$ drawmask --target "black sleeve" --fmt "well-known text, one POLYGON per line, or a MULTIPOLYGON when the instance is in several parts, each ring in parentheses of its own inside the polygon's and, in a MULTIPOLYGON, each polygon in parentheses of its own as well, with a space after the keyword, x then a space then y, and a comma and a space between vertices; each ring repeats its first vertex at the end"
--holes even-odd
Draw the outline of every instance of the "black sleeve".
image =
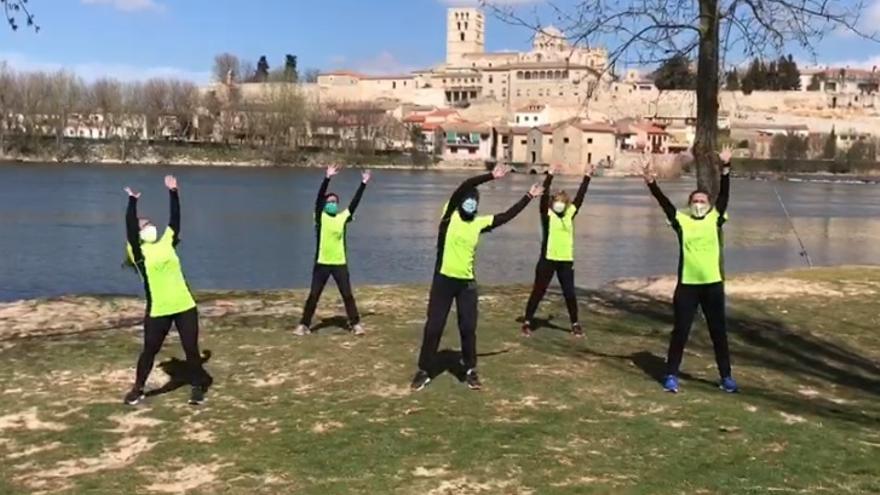
POLYGON ((315 205, 315 221, 318 222, 321 216, 322 211, 324 207, 326 200, 325 196, 330 182, 330 178, 326 176, 323 180, 318 192, 315 205))
POLYGON ((677 213, 676 209, 669 199, 666 197, 657 184, 656 180, 648 185, 652 194, 660 205, 670 222, 674 222, 677 213))
POLYGON ((464 199, 465 193, 471 189, 490 181, 494 178, 491 172, 473 177, 464 181, 453 193, 448 203, 443 216, 444 220, 449 218, 452 212, 456 210, 464 199))
POLYGON ((363 194, 366 187, 366 183, 361 182, 348 208, 350 215, 349 220, 353 219, 353 216, 361 200, 363 194))
POLYGON ((716 208, 719 214, 723 217, 727 210, 729 201, 730 179, 729 173, 727 174, 722 174, 721 177, 719 194, 716 203, 716 208))
POLYGON ((170 200, 170 215, 169 226, 173 231, 174 235, 173 244, 175 247, 180 241, 181 216, 179 194, 175 188, 174 190, 169 190, 170 200))
POLYGON ((144 259, 140 244, 139 230, 139 226, 137 214, 137 198, 131 196, 130 195, 126 212, 126 234, 127 240, 132 249, 135 265, 144 259))
POLYGON ((492 224, 483 230, 483 232, 489 232, 502 225, 510 221, 518 215, 529 203, 532 198, 530 195, 526 194, 516 203, 510 208, 504 212, 494 215, 492 224))
POLYGON ((547 174, 544 180, 543 185, 544 191, 541 196, 540 201, 539 214, 541 214, 543 219, 550 206, 550 187, 552 183, 554 176, 551 174, 547 174))
POLYGON ((582 205, 590 183, 591 181, 591 176, 585 175, 581 184, 580 185, 573 203, 574 205, 579 211, 582 205))

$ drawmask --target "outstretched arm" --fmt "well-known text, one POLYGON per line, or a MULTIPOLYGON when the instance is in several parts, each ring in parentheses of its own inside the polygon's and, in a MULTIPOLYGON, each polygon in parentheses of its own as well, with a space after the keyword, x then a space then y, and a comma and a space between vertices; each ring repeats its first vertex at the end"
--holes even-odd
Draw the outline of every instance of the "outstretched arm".
POLYGON ((582 205, 590 183, 591 181, 591 173, 585 175, 582 181, 576 194, 573 204, 577 210, 581 210, 580 209, 582 205))
POLYGON ((502 178, 509 173, 510 168, 504 165, 497 165, 491 173, 483 174, 465 180, 452 194, 444 212, 443 219, 448 219, 452 213, 457 209, 464 200, 465 194, 472 189, 482 184, 493 180, 502 178))
POLYGON ((370 171, 366 171, 362 173, 362 180, 350 204, 348 209, 350 214, 353 216, 362 198, 365 188, 371 177, 370 171))
POLYGON ((325 197, 332 177, 340 172, 338 166, 329 166, 326 171, 325 176, 318 191, 315 204, 315 220, 319 219, 323 210, 326 201, 325 197))
POLYGON ((555 169, 551 168, 545 178, 543 182, 542 186, 544 190, 540 197, 539 212, 540 215, 544 216, 550 207, 550 187, 554 178, 555 169))
POLYGON ((542 194, 543 192, 543 187, 538 184, 534 184, 530 189, 520 200, 504 212, 494 215, 491 225, 485 228, 482 232, 489 232, 502 225, 510 221, 518 215, 529 203, 533 198, 542 194))
POLYGON ((674 222, 677 212, 674 206, 661 190, 657 184, 656 179, 656 173, 653 167, 652 159, 644 155, 641 160, 641 166, 644 179, 652 194, 660 205, 670 222, 674 222))
POLYGON ((169 175, 165 177, 165 186, 169 189, 170 203, 170 213, 169 226, 173 232, 173 245, 176 246, 180 241, 179 234, 180 236, 181 221, 180 204, 177 181, 174 176, 169 175))
POLYGON ((128 195, 128 202, 125 219, 126 225, 126 237, 128 242, 132 249, 135 264, 144 258, 143 256, 140 244, 139 231, 139 226, 137 214, 137 204, 140 194, 127 187, 125 189, 128 195))
POLYGON ((723 217, 727 209, 729 201, 730 179, 730 168, 732 155, 732 151, 729 147, 725 147, 719 155, 722 162, 722 169, 719 194, 716 201, 716 208, 719 214, 723 217))

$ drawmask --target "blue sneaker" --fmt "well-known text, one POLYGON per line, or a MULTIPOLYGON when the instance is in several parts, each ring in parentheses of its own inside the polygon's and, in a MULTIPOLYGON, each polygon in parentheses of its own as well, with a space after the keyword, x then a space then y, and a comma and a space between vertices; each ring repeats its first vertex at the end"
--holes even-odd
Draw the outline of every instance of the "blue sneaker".
POLYGON ((663 387, 665 391, 673 393, 677 393, 679 390, 679 383, 678 379, 676 375, 667 375, 664 380, 663 387))
POLYGON ((725 392, 730 393, 734 393, 738 392, 738 387, 735 380, 731 376, 727 376, 722 378, 721 382, 719 387, 725 392))

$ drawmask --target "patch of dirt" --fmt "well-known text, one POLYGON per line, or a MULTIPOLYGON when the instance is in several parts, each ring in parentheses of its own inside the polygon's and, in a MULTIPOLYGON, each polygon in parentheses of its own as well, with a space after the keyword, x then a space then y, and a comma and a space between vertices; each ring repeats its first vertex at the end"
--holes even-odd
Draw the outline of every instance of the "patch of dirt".
POLYGON ((8 429, 43 430, 54 431, 61 431, 67 429, 68 425, 61 423, 49 421, 41 421, 37 415, 37 408, 34 407, 22 412, 11 414, 0 417, 0 431, 8 429))
POLYGON ((219 470, 231 464, 224 464, 216 463, 205 465, 188 465, 178 469, 179 462, 174 464, 174 469, 159 473, 155 473, 150 476, 157 480, 145 487, 149 492, 178 494, 188 492, 205 486, 215 482, 217 477, 216 475, 219 470))
POLYGON ((325 433, 332 430, 344 427, 344 424, 339 422, 333 421, 329 421, 327 422, 317 422, 312 426, 311 431, 318 434, 325 433))
POLYGON ((411 394, 410 387, 406 386, 391 384, 387 384, 383 385, 379 385, 373 388, 370 392, 373 395, 383 398, 400 398, 412 395, 411 394))
POLYGON ((448 472, 445 466, 443 466, 436 468, 427 468, 419 466, 412 473, 413 476, 420 477, 424 477, 431 478, 443 476, 447 474, 448 472))
POLYGON ((139 456, 151 450, 157 444, 144 437, 125 437, 110 448, 104 450, 98 457, 83 458, 61 461, 52 469, 42 470, 29 474, 17 476, 16 480, 30 487, 35 488, 45 487, 47 482, 53 480, 63 480, 79 476, 110 470, 117 470, 125 468, 134 463, 139 456))
POLYGON ((9 460, 19 459, 19 458, 32 456, 32 455, 56 449, 63 445, 59 442, 54 442, 39 446, 34 446, 21 451, 12 453, 6 456, 9 460))
POLYGON ((163 421, 153 418, 143 416, 149 411, 145 409, 139 409, 134 412, 123 414, 113 415, 107 418, 117 424, 117 427, 106 431, 127 435, 142 429, 155 427, 163 423, 163 421))
POLYGON ((184 440, 200 443, 216 443, 216 436, 214 432, 208 429, 202 423, 193 423, 187 425, 183 434, 184 440))
POLYGON ((785 413, 780 411, 779 413, 783 419, 786 424, 800 424, 808 422, 804 417, 792 414, 785 413))
POLYGON ((454 480, 444 480, 436 487, 428 491, 426 495, 472 495, 488 493, 502 493, 506 495, 530 495, 535 494, 533 490, 517 486, 514 480, 494 480, 482 483, 466 478, 459 478, 454 480))
MULTIPOLYGON (((734 278, 725 282, 725 291, 727 296, 749 299, 784 299, 807 296, 826 297, 839 297, 864 294, 866 289, 853 287, 849 290, 839 290, 830 284, 800 280, 795 278, 783 277, 767 278, 746 276, 734 278)), ((617 291, 636 293, 660 299, 671 300, 677 281, 675 277, 652 277, 635 279, 623 279, 611 282, 606 288, 617 291)))

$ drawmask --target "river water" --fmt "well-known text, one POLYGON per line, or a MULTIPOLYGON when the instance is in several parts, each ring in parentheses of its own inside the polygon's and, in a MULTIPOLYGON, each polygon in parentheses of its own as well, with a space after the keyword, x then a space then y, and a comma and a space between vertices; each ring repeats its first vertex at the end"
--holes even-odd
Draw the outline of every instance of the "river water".
MULTIPOLYGON (((140 215, 150 216, 159 226, 167 223, 168 201, 161 177, 172 172, 181 182, 183 241, 178 249, 190 285, 195 289, 248 289, 308 287, 314 253, 313 202, 323 171, 302 169, 0 164, 0 301, 78 293, 141 293, 138 276, 120 267, 124 246, 125 184, 142 191, 140 215)), ((805 266, 797 241, 773 191, 777 187, 815 264, 880 264, 880 185, 755 182, 734 180, 726 234, 726 264, 729 274, 805 266)), ((428 283, 433 269, 438 219, 442 205, 467 172, 376 171, 349 232, 349 262, 354 284, 428 283)), ((677 266, 677 242, 663 215, 640 179, 595 179, 577 221, 576 279, 579 286, 596 287, 616 278, 674 273, 677 266)), ((530 282, 540 247, 540 226, 535 201, 517 219, 482 239, 477 268, 480 283, 530 282)), ((538 176, 514 175, 482 187, 481 213, 502 211, 516 200, 538 176)), ((359 173, 348 169, 330 186, 346 203, 358 185, 359 173)), ((661 184, 675 203, 683 204, 693 181, 681 180, 661 184)), ((558 178, 555 185, 575 192, 578 178, 558 178)))

